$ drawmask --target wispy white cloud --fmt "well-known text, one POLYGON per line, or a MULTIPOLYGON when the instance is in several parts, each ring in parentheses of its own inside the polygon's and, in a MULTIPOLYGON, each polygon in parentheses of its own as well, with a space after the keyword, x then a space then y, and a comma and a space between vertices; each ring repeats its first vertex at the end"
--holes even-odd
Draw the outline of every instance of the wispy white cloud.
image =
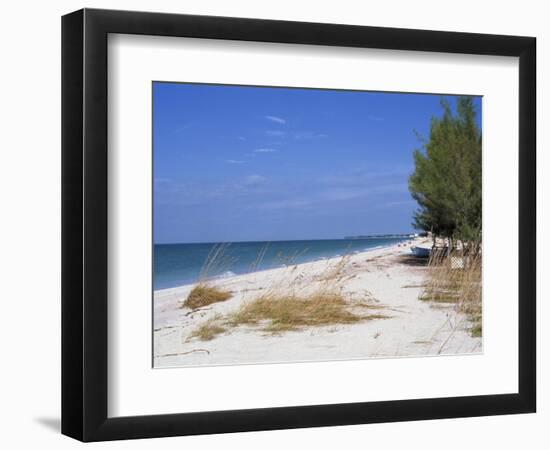
POLYGON ((263 117, 266 117, 264 118, 272 122, 284 125, 285 123, 286 125, 286 120, 283 118, 276 116, 268 115, 263 117))
POLYGON ((276 149, 270 148, 259 148, 254 150, 254 153, 272 153, 277 151, 276 149))
POLYGON ((231 164, 242 164, 245 162, 241 160, 229 159, 225 161, 226 163, 231 164))
POLYGON ((305 199, 295 199, 291 198, 289 199, 281 200, 262 203, 259 207, 261 209, 270 211, 274 210, 278 210, 295 209, 300 210, 309 208, 312 204, 311 200, 305 199))
POLYGON ((335 188, 325 192, 321 195, 324 200, 337 201, 344 201, 369 196, 372 192, 372 190, 367 188, 358 187, 356 188, 353 187, 349 188, 335 188))
POLYGON ((359 166, 352 169, 336 172, 327 176, 319 178, 325 185, 332 186, 347 186, 354 185, 365 186, 366 182, 370 186, 380 185, 398 182, 401 180, 406 180, 414 168, 407 166, 398 166, 391 168, 383 167, 363 167, 359 166))
POLYGON ((258 187, 266 183, 267 178, 261 175, 255 174, 254 175, 250 175, 245 177, 243 181, 242 185, 249 188, 253 188, 258 187))
POLYGON ((190 128, 195 126, 197 124, 193 121, 189 121, 191 122, 184 123, 176 128, 173 132, 176 134, 180 133, 190 128))
POLYGON ((369 114, 367 117, 369 120, 376 121, 382 121, 385 119, 379 116, 369 114))
POLYGON ((412 206, 416 205, 416 201, 414 200, 404 200, 402 201, 394 201, 385 203, 381 205, 381 208, 390 208, 404 206, 412 206))
POLYGON ((310 139, 327 138, 328 136, 327 134, 315 132, 313 131, 298 131, 294 133, 294 137, 297 139, 303 139, 305 140, 310 139))
POLYGON ((285 131, 275 130, 267 130, 265 134, 269 136, 282 137, 286 135, 286 133, 285 131))
POLYGON ((408 187, 408 182, 389 182, 387 183, 383 183, 373 187, 373 191, 380 193, 405 193, 409 192, 408 187))

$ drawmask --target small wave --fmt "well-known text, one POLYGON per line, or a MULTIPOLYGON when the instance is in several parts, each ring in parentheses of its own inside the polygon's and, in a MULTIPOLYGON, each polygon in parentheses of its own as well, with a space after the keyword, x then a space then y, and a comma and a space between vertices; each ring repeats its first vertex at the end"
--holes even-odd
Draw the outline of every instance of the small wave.
POLYGON ((362 251, 368 251, 384 248, 384 246, 380 245, 378 246, 366 248, 362 251))
POLYGON ((237 275, 237 274, 231 271, 226 271, 216 276, 215 278, 219 279, 223 279, 233 277, 237 275))

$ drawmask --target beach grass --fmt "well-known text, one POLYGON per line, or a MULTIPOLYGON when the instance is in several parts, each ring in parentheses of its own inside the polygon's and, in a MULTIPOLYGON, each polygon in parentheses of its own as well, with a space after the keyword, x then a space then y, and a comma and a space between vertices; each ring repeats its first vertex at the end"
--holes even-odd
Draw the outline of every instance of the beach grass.
POLYGON ((214 318, 209 320, 201 325, 192 332, 189 338, 196 338, 203 341, 208 341, 213 339, 227 330, 220 322, 218 317, 214 318))
POLYGON ((320 275, 320 280, 333 286, 338 285, 343 281, 346 276, 346 270, 352 256, 349 252, 344 255, 335 264, 328 266, 326 270, 320 275))
POLYGON ((193 288, 186 299, 181 306, 192 309, 197 309, 211 304, 225 301, 231 298, 232 294, 224 289, 214 286, 212 286, 209 279, 212 273, 220 273, 229 268, 234 261, 225 254, 225 252, 230 244, 222 243, 213 246, 210 251, 202 268, 200 273, 199 282, 193 288))
MULTIPOLYGON (((239 309, 225 316, 225 318, 218 317, 214 320, 209 320, 194 330, 190 337, 202 340, 210 340, 230 329, 246 325, 257 326, 259 330, 273 334, 279 334, 311 327, 352 324, 368 320, 389 318, 385 315, 364 313, 366 308, 380 309, 379 305, 373 305, 364 302, 350 301, 343 293, 343 283, 347 279, 346 272, 350 256, 345 254, 337 263, 327 266, 316 280, 322 284, 313 293, 304 287, 303 273, 297 271, 298 265, 293 266, 290 271, 288 280, 285 284, 286 288, 279 286, 272 286, 266 292, 242 304, 239 309), (361 307, 361 314, 356 313, 361 307)), ((195 308, 226 300, 232 294, 200 282, 191 292, 183 306, 195 308)))
POLYGON ((204 283, 199 283, 192 289, 187 298, 183 303, 181 307, 186 307, 191 309, 195 309, 215 303, 222 302, 228 300, 232 295, 231 293, 215 286, 210 286, 204 283))
POLYGON ((272 293, 260 297, 246 304, 233 316, 231 321, 234 325, 251 324, 257 324, 263 321, 268 321, 264 329, 273 332, 277 332, 297 329, 304 326, 311 326, 328 325, 340 323, 354 323, 360 321, 361 317, 354 314, 347 309, 347 304, 343 298, 336 294, 314 294, 310 296, 301 298, 295 295, 279 295, 272 293))
MULTIPOLYGON (((351 310, 355 307, 369 308, 369 305, 362 303, 357 304, 349 303, 340 293, 315 293, 304 296, 292 294, 278 294, 274 292, 270 292, 244 304, 235 312, 223 318, 219 316, 209 320, 199 326, 190 334, 189 338, 209 341, 232 328, 236 328, 244 325, 259 326, 262 331, 273 334, 279 334, 290 331, 295 331, 310 327, 353 324, 364 321, 378 319, 385 319, 389 317, 378 313, 370 314, 357 314, 351 310)), ((375 304, 374 308, 378 309, 375 304)))
POLYGON ((264 332, 276 333, 297 330, 302 328, 343 324, 352 324, 365 320, 379 317, 380 315, 365 316, 356 314, 350 310, 350 305, 340 293, 315 293, 305 296, 300 296, 293 294, 285 294, 269 293, 243 305, 228 321, 232 326, 249 325, 261 325, 264 332))
POLYGON ((466 314, 471 325, 470 332, 473 337, 482 337, 482 266, 481 255, 473 256, 437 255, 430 258, 428 265, 429 273, 427 282, 419 298, 424 301, 439 303, 455 304, 458 311, 466 314))

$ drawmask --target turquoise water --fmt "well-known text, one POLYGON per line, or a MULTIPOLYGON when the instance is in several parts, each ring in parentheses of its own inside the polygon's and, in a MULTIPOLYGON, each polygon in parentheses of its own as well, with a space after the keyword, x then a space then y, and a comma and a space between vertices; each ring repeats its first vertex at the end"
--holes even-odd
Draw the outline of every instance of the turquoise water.
POLYGON ((392 238, 341 239, 331 240, 308 240, 261 242, 239 242, 227 244, 213 243, 181 244, 154 244, 154 290, 169 288, 196 282, 200 278, 213 278, 226 277, 279 267, 291 264, 308 262, 391 245, 408 239, 408 238, 392 238))

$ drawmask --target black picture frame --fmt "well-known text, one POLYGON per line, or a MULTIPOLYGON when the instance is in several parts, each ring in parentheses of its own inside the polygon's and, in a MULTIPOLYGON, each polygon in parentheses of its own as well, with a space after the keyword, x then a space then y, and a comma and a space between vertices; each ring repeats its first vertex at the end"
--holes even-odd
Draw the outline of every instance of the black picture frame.
POLYGON ((536 59, 536 38, 530 37, 478 34, 235 18, 84 9, 62 17, 62 433, 83 441, 93 441, 343 425, 536 412, 536 59), (519 381, 518 392, 505 394, 287 407, 109 418, 107 414, 108 387, 107 328, 107 244, 108 240, 107 219, 107 37, 109 33, 218 39, 453 53, 512 56, 519 57, 519 292, 519 381))

